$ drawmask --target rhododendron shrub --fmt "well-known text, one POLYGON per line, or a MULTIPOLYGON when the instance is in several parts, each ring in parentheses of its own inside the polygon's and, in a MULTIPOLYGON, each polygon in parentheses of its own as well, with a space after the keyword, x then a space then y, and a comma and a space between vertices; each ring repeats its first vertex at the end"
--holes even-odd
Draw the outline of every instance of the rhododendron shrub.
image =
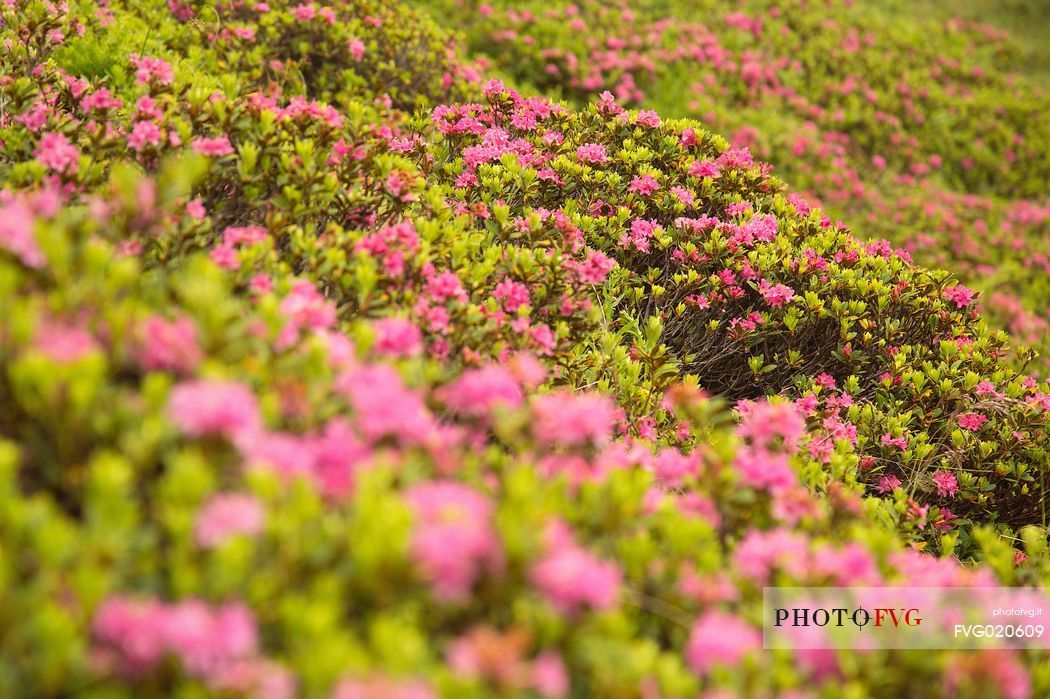
MULTIPOLYGON (((884 242, 864 243, 794 195, 782 197, 766 166, 696 124, 663 123, 655 111, 627 112, 609 94, 581 113, 490 83, 486 103, 435 106, 428 121, 391 120, 355 101, 348 114, 330 104, 299 97, 207 94, 176 75, 171 61, 131 53, 124 60, 133 78, 118 97, 99 83, 72 76, 49 63, 11 84, 16 117, 4 131, 8 186, 63 191, 114 221, 136 216, 133 226, 99 231, 149 266, 165 267, 200 248, 251 296, 275 290, 288 317, 278 344, 289 345, 305 330, 331 330, 374 317, 367 344, 378 357, 426 355, 469 365, 488 357, 503 361, 522 349, 556 363, 561 382, 612 388, 631 430, 689 440, 653 397, 684 373, 695 374, 702 388, 733 400, 783 392, 803 401, 812 425, 827 437, 811 449, 816 457, 844 438, 864 452, 862 477, 876 494, 893 494, 884 484, 897 480, 918 502, 895 502, 897 524, 918 538, 931 536, 923 501, 947 512, 938 535, 986 518, 1016 525, 1042 521, 1045 408, 1039 386, 1005 367, 1003 340, 979 325, 973 290, 911 266, 908 254, 884 242), (182 189, 162 193, 148 180, 139 181, 133 195, 107 198, 110 178, 125 182, 136 168, 178 171, 182 189), (937 469, 959 472, 960 497, 944 503, 928 475, 937 469), (995 419, 976 430, 956 421, 981 399, 995 419), (910 447, 886 454, 888 430, 918 434, 910 447), (974 395, 974 376, 1002 389, 974 395), (165 137, 134 136, 145 122, 165 137), (172 196, 175 215, 163 215, 157 206, 172 196)), ((30 264, 39 264, 25 203, 14 200, 3 244, 30 264)), ((318 7, 303 4, 290 11, 314 22, 318 7)), ((205 60, 169 53, 172 61, 205 60)))
MULTIPOLYGON (((435 109, 424 162, 465 212, 501 212, 499 217, 475 216, 479 227, 501 226, 507 238, 557 223, 558 228, 618 261, 605 292, 608 318, 625 329, 650 326, 673 353, 659 362, 695 376, 701 388, 734 400, 783 392, 799 400, 813 428, 827 435, 823 443, 809 446, 814 458, 844 439, 864 454, 861 477, 873 485, 890 474, 936 508, 926 516, 959 518, 939 531, 950 531, 972 519, 998 518, 1016 525, 1042 522, 1043 472, 1047 465, 1045 389, 1008 367, 1002 334, 988 332, 973 309, 974 291, 914 265, 908 254, 883 241, 864 243, 795 197, 786 197, 766 166, 691 122, 663 122, 655 115, 627 111, 606 94, 585 111, 571 113, 533 100, 494 82, 486 85, 487 103, 435 109), (958 471, 961 496, 947 501, 929 477, 937 468, 958 471), (893 452, 882 439, 889 427, 914 440, 893 452), (976 377, 991 376, 1007 390, 978 390, 976 377), (688 204, 671 193, 675 188, 696 194, 688 204), (974 416, 971 408, 982 405, 995 415, 974 416), (643 176, 660 185, 638 189, 643 176), (477 175, 470 185, 463 184, 463 173, 477 175)), ((902 525, 921 535, 928 525, 903 498, 898 502, 902 525)), ((652 406, 625 404, 633 419, 643 419, 652 406)))
MULTIPOLYGON (((990 653, 979 666, 966 653, 822 654, 762 651, 758 640, 762 584, 889 583, 972 585, 1032 582, 1050 573, 1044 545, 1026 529, 1024 561, 988 529, 975 528, 985 569, 902 547, 892 529, 870 519, 852 474, 858 455, 842 440, 817 460, 808 449, 819 442, 796 405, 780 400, 750 404, 739 429, 689 382, 668 387, 660 402, 695 439, 686 446, 629 431, 613 399, 592 389, 569 393, 526 355, 467 371, 418 355, 392 357, 365 352, 374 330, 363 325, 342 336, 321 321, 285 338, 304 306, 283 303, 279 289, 239 295, 233 278, 199 251, 157 272, 96 234, 102 227, 124 239, 150 223, 144 216, 107 217, 88 205, 55 206, 15 195, 30 211, 43 260, 33 265, 6 251, 0 258, 0 389, 4 407, 0 448, 0 536, 9 554, 0 563, 6 613, 0 616, 0 690, 5 696, 96 693, 114 696, 464 696, 696 695, 701 689, 814 696, 836 691, 845 675, 856 685, 904 690, 919 680, 932 687, 974 683, 988 696, 1036 696, 1048 687, 1038 652, 990 653), (136 343, 162 317, 194 341, 195 362, 157 362, 136 343), (740 466, 746 458, 787 470, 784 487, 754 482, 740 466)), ((112 182, 115 194, 131 195, 146 181, 112 182)), ((181 210, 178 196, 157 204, 162 212, 181 210)), ((162 176, 156 190, 179 189, 162 176)))

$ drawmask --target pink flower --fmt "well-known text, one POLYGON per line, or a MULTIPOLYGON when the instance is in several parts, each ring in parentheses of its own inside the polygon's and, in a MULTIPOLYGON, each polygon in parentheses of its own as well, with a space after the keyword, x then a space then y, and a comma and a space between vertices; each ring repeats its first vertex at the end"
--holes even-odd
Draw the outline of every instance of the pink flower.
POLYGON ((888 475, 879 477, 876 488, 877 492, 881 494, 888 494, 900 487, 901 483, 900 479, 893 475, 888 475))
POLYGON ((943 294, 945 299, 955 303, 957 307, 962 308, 971 304, 975 295, 974 291, 964 286, 958 284, 944 290, 943 294))
POLYGON ((33 340, 33 349, 41 353, 56 363, 67 364, 75 362, 87 355, 99 349, 98 343, 92 334, 85 328, 78 324, 63 320, 44 318, 35 330, 33 340))
POLYGON ((269 468, 284 478, 308 477, 313 473, 316 459, 309 440, 287 432, 265 432, 261 431, 252 435, 250 439, 244 439, 240 446, 247 468, 269 468))
POLYGON ((310 281, 296 278, 289 292, 280 302, 279 310, 286 319, 287 323, 278 337, 276 343, 278 349, 285 349, 291 346, 302 328, 318 331, 330 328, 336 323, 336 309, 334 304, 321 295, 310 281))
POLYGON ((846 586, 854 586, 862 584, 878 584, 882 579, 877 566, 870 552, 861 543, 849 542, 840 546, 822 545, 814 551, 811 566, 814 575, 831 577, 836 584, 846 586))
POLYGON ((101 651, 113 657, 122 673, 134 677, 152 669, 168 655, 178 658, 188 674, 217 686, 242 662, 254 660, 258 652, 258 634, 251 610, 239 603, 212 606, 192 598, 171 605, 149 599, 142 600, 118 596, 109 598, 97 610, 94 619, 94 634, 101 651))
POLYGON ((35 152, 35 157, 44 167, 60 173, 75 172, 80 154, 76 147, 72 145, 64 134, 55 132, 49 132, 42 135, 35 152))
POLYGON ((615 606, 619 598, 622 575, 615 564, 603 561, 571 541, 565 532, 565 540, 557 541, 543 558, 533 566, 530 578, 539 591, 560 613, 570 615, 585 607, 602 610, 615 606))
POLYGON ((660 126, 661 120, 657 112, 652 110, 640 110, 634 122, 653 128, 656 128, 660 126))
POLYGON ((228 270, 236 270, 240 268, 241 263, 236 248, 228 244, 224 243, 213 248, 209 253, 209 259, 219 267, 228 270))
POLYGON ((836 387, 836 382, 835 378, 825 372, 822 372, 815 377, 814 381, 819 386, 834 390, 836 387))
POLYGON ((497 285, 494 290, 492 296, 498 300, 502 300, 505 310, 509 313, 515 313, 522 307, 530 305, 530 296, 528 288, 523 284, 510 280, 504 280, 497 285))
POLYGON ((659 225, 654 221, 636 218, 631 222, 631 226, 629 232, 625 232, 620 238, 618 242, 620 246, 625 248, 632 247, 642 252, 649 253, 651 248, 650 241, 660 229, 659 225))
POLYGON ((360 40, 355 38, 348 41, 348 49, 352 58, 356 61, 360 61, 365 53, 365 44, 360 40))
POLYGON ((168 416, 183 432, 192 437, 199 437, 207 435, 220 435, 230 438, 257 433, 261 424, 259 408, 254 395, 249 388, 237 382, 218 380, 198 380, 179 384, 173 389, 168 404, 168 416))
POLYGON ((745 655, 762 647, 761 637, 758 631, 734 615, 715 610, 711 610, 703 614, 693 625, 686 646, 686 659, 691 668, 703 675, 716 665, 735 667, 745 655))
POLYGON ((741 402, 737 408, 742 420, 736 431, 738 436, 750 440, 752 446, 758 449, 767 449, 775 445, 778 439, 789 451, 796 448, 806 429, 805 420, 793 403, 778 403, 765 400, 758 402, 741 402))
POLYGON ((377 441, 387 436, 395 437, 404 444, 418 444, 426 440, 434 428, 434 423, 419 394, 404 387, 400 376, 393 368, 383 365, 361 367, 350 370, 339 379, 337 386, 348 397, 356 416, 356 425, 361 434, 370 441, 377 441))
POLYGON ((679 186, 673 186, 670 191, 681 203, 687 206, 692 206, 695 202, 695 196, 694 192, 686 188, 679 186))
POLYGON ((686 455, 677 449, 666 448, 660 450, 653 461, 652 468, 656 480, 666 487, 679 487, 687 478, 697 475, 700 470, 700 462, 697 453, 686 455))
POLYGON ((135 75, 137 84, 147 84, 154 81, 162 85, 169 85, 174 79, 173 69, 170 64, 160 59, 141 57, 137 54, 131 54, 130 61, 136 69, 135 75))
POLYGON ((908 447, 908 440, 903 436, 894 438, 888 433, 881 436, 881 443, 888 446, 895 446, 901 450, 906 450, 908 447))
POLYGON ((398 317, 389 317, 374 322, 373 326, 378 336, 373 349, 380 354, 395 357, 408 357, 420 354, 423 348, 422 341, 422 334, 418 327, 409 320, 398 317))
POLYGON ((553 351, 556 346, 556 338, 553 332, 547 324, 542 323, 538 323, 529 328, 527 332, 533 342, 537 352, 542 355, 548 355, 553 351))
POLYGON ((537 656, 532 664, 530 685, 545 699, 561 699, 569 695, 570 683, 569 676, 561 657, 557 652, 546 651, 537 656))
POLYGON ((933 482, 936 488, 938 496, 943 497, 953 497, 957 491, 959 486, 955 477, 952 473, 940 469, 933 477, 933 482))
POLYGON ((232 154, 234 151, 227 137, 224 135, 213 138, 197 138, 193 140, 191 145, 195 151, 203 155, 214 157, 220 157, 232 154))
POLYGON ((27 267, 39 269, 45 265, 46 260, 36 240, 34 219, 33 214, 29 207, 19 198, 5 203, 0 203, 0 247, 15 255, 27 267))
POLYGON ((26 111, 15 119, 33 133, 39 132, 46 124, 51 110, 44 101, 37 101, 26 111))
POLYGON ((313 438, 311 446, 313 461, 313 479, 324 496, 335 501, 341 501, 353 494, 356 473, 367 464, 372 452, 355 437, 350 421, 342 418, 335 418, 326 424, 322 434, 313 438))
POLYGON ((589 250, 584 262, 574 264, 574 267, 578 277, 581 282, 587 284, 603 284, 609 273, 615 265, 615 261, 602 253, 597 251, 589 250))
POLYGON ((772 454, 760 449, 743 448, 739 451, 734 459, 733 466, 739 477, 741 485, 757 489, 765 489, 771 492, 779 492, 789 489, 797 484, 797 478, 789 463, 788 457, 783 454, 772 454))
POLYGON ((316 8, 311 4, 301 4, 289 10, 294 18, 301 22, 312 20, 316 15, 316 8))
POLYGON ((235 227, 231 226, 226 228, 223 232, 223 244, 228 246, 245 245, 251 246, 265 241, 268 237, 268 232, 266 228, 259 226, 251 226, 235 227))
POLYGON ((526 352, 520 352, 511 356, 506 366, 521 384, 530 388, 535 388, 542 384, 547 378, 547 369, 535 356, 526 352))
POLYGON ((243 604, 234 603, 213 608, 198 600, 187 600, 171 606, 166 610, 162 624, 166 645, 179 657, 190 674, 202 677, 217 675, 235 660, 251 656, 257 651, 258 637, 253 615, 243 604))
POLYGON ((720 173, 720 167, 715 161, 695 161, 689 166, 688 175, 703 178, 711 178, 718 177, 720 173))
POLYGON ((649 175, 644 175, 640 176, 635 176, 632 180, 628 188, 628 192, 636 193, 644 196, 648 196, 659 190, 660 186, 656 179, 649 175))
POLYGON ((199 364, 203 357, 203 353, 198 344, 196 328, 192 319, 184 316, 170 322, 161 316, 155 314, 148 317, 140 327, 134 352, 137 361, 142 368, 148 370, 167 370, 183 373, 190 373, 199 364))
POLYGON ((221 545, 232 537, 239 535, 252 537, 257 535, 264 529, 266 514, 264 508, 254 496, 240 493, 221 493, 213 496, 202 508, 197 516, 195 532, 197 544, 203 548, 213 548, 221 545))
POLYGON ((163 625, 165 609, 161 603, 150 600, 135 600, 123 597, 111 597, 102 604, 95 613, 93 628, 95 637, 99 642, 112 648, 117 654, 121 671, 126 675, 137 676, 156 665, 168 650, 163 631, 163 625))
POLYGON ((151 121, 140 121, 135 123, 133 128, 127 139, 129 147, 135 151, 140 152, 148 146, 155 146, 161 143, 164 133, 157 124, 151 121))
POLYGON ((249 283, 249 288, 254 294, 259 295, 267 294, 273 291, 273 283, 271 277, 262 272, 253 276, 249 283))
POLYGON ((603 145, 590 143, 582 145, 577 148, 577 157, 580 162, 599 163, 603 163, 607 161, 606 151, 603 145))
POLYGON ((535 397, 532 407, 534 436, 541 442, 550 445, 575 446, 591 442, 602 444, 610 438, 615 417, 615 406, 606 395, 590 393, 574 393, 564 390, 560 390, 535 397))
POLYGON ((425 292, 430 299, 439 302, 444 302, 450 299, 465 303, 469 297, 459 278, 452 271, 444 271, 433 276, 428 280, 425 292))
POLYGON ((485 496, 465 485, 449 481, 434 481, 413 486, 407 491, 406 498, 417 520, 412 540, 413 555, 433 585, 436 597, 445 600, 461 600, 468 596, 473 585, 485 569, 497 567, 501 562, 500 542, 492 527, 492 505, 485 496))
POLYGON ((758 583, 764 583, 768 581, 773 570, 779 568, 793 575, 800 576, 808 570, 809 553, 807 540, 799 534, 781 529, 766 531, 750 529, 737 546, 732 555, 734 567, 742 575, 758 583))
POLYGON ((999 393, 996 389, 996 385, 989 381, 983 381, 976 384, 975 391, 978 396, 982 396, 989 395, 995 398, 1003 398, 1003 394, 999 393))
POLYGON ((768 304, 773 307, 780 307, 791 300, 794 296, 794 291, 790 288, 782 284, 770 285, 766 280, 762 280, 759 287, 759 291, 768 304))
POLYGON ((447 406, 459 414, 481 417, 488 416, 498 404, 512 409, 520 406, 523 401, 523 393, 517 378, 507 369, 496 364, 480 368, 464 371, 460 377, 440 390, 437 394, 447 406))
POLYGON ((966 430, 975 431, 980 429, 982 425, 988 422, 988 418, 978 413, 968 413, 959 416, 957 421, 958 421, 959 426, 966 430))

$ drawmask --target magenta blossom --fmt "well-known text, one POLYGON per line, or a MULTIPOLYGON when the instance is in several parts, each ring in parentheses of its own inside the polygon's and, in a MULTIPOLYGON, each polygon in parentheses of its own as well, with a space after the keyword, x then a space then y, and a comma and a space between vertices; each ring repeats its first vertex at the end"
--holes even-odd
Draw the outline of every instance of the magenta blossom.
POLYGON ((603 163, 607 161, 607 156, 604 146, 597 144, 585 144, 577 147, 577 157, 580 162, 591 163, 603 163))
POLYGON ((620 571, 615 564, 603 561, 570 540, 566 531, 542 559, 534 565, 531 574, 532 582, 544 597, 562 614, 572 614, 585 606, 600 610, 608 609, 617 603, 619 598, 622 576, 620 571))
POLYGON ((260 533, 265 525, 266 513, 261 503, 253 496, 241 493, 221 493, 213 496, 201 509, 197 517, 195 533, 197 544, 203 548, 213 548, 219 546, 234 536, 254 536, 260 533))
POLYGON ((955 476, 947 471, 941 470, 933 475, 933 483, 936 488, 938 496, 943 497, 953 497, 959 487, 955 476))
POLYGON ((960 427, 967 430, 974 431, 979 430, 981 426, 988 422, 988 418, 983 415, 976 413, 968 413, 959 416, 957 421, 960 427))
POLYGON ((259 409, 255 396, 248 387, 234 381, 210 380, 198 380, 180 384, 173 389, 168 404, 168 413, 173 422, 184 432, 191 437, 211 435, 220 435, 232 438, 257 432, 261 425, 259 409))
POLYGON ((77 148, 71 144, 65 134, 54 132, 43 134, 35 152, 36 158, 44 167, 59 173, 68 173, 75 172, 80 154, 77 148))
POLYGON ((735 667, 749 653, 761 648, 761 636, 755 628, 745 623, 736 616, 712 609, 696 620, 691 630, 686 648, 686 658, 690 668, 703 675, 716 665, 735 667))
POLYGON ((473 585, 483 571, 498 568, 502 559, 499 540, 492 526, 492 505, 484 495, 465 485, 449 481, 434 481, 413 486, 407 493, 406 498, 416 518, 417 523, 412 541, 412 553, 433 585, 435 597, 444 600, 462 600, 468 596, 473 585))
POLYGON ((958 308, 962 308, 971 304, 975 296, 975 291, 962 285, 957 284, 944 290, 943 295, 947 300, 955 303, 958 308))

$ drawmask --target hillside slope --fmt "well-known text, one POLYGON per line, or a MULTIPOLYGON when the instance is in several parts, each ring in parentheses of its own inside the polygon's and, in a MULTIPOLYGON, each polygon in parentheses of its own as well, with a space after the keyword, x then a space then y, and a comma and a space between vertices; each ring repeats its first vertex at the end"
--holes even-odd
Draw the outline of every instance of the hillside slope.
POLYGON ((1050 689, 1046 651, 930 652, 763 651, 759 626, 764 585, 1045 585, 1050 578, 1044 502, 1050 389, 1015 365, 1007 336, 984 323, 972 290, 890 243, 856 235, 774 179, 769 167, 698 122, 625 107, 610 95, 563 105, 490 79, 491 65, 465 58, 454 38, 406 6, 378 2, 220 4, 151 1, 0 6, 0 538, 0 697, 623 697, 1044 696, 1050 689))

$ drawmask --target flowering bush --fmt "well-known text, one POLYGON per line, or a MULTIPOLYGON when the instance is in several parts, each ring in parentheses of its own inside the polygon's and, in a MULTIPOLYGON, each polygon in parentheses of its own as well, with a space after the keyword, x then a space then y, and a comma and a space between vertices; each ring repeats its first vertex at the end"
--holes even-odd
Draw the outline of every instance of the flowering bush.
POLYGON ((1050 691, 1045 652, 764 652, 758 634, 763 585, 1045 585, 1050 575, 1043 510, 1048 388, 1012 367, 1005 333, 988 330, 975 307, 981 297, 943 271, 924 269, 888 242, 864 242, 784 188, 763 164, 698 124, 625 109, 609 96, 579 110, 478 79, 443 33, 406 8, 359 2, 208 5, 175 1, 103 5, 8 3, 0 8, 0 592, 0 696, 463 697, 829 696, 903 694, 920 685, 941 696, 1037 697, 1050 691))
MULTIPOLYGON (((53 208, 45 197, 15 199, 30 210, 42 264, 7 255, 0 259, 4 420, 0 462, 3 591, 11 613, 3 615, 2 693, 41 695, 85 691, 116 696, 166 696, 176 692, 240 696, 497 696, 506 692, 551 697, 578 695, 694 694, 702 688, 808 697, 802 686, 834 692, 845 676, 859 686, 906 688, 919 679, 946 692, 964 679, 984 695, 1033 696, 1047 687, 1045 673, 1024 669, 1039 656, 994 652, 977 665, 960 654, 894 653, 895 672, 885 674, 886 657, 762 651, 756 639, 762 585, 899 582, 962 585, 1033 581, 1050 574, 1044 543, 1026 533, 1028 559, 1015 567, 1013 549, 982 529, 975 530, 987 567, 978 570, 902 547, 891 529, 870 520, 851 476, 858 458, 844 442, 816 460, 804 417, 787 401, 754 403, 735 430, 690 381, 669 387, 662 402, 694 439, 685 447, 654 436, 634 435, 611 399, 591 391, 569 392, 528 356, 464 371, 424 357, 371 357, 367 327, 343 336, 322 325, 283 339, 298 310, 285 302, 295 291, 261 293, 254 301, 236 294, 230 275, 197 252, 157 275, 95 234, 102 227, 129 237, 148 217, 111 218, 87 205, 53 208)), ((135 198, 140 182, 113 182, 113 194, 135 198)), ((179 185, 163 176, 153 186, 169 194, 179 185)), ((181 205, 175 196, 155 203, 162 212, 181 205)))
MULTIPOLYGON (((928 515, 942 533, 966 522, 938 518, 999 519, 1017 525, 1042 521, 1042 473, 1047 464, 1045 390, 1007 366, 1002 335, 986 332, 973 310, 974 292, 942 275, 914 267, 908 255, 883 241, 864 244, 794 195, 784 197, 765 166, 691 122, 662 122, 654 113, 625 111, 607 94, 587 110, 568 114, 491 82, 486 104, 435 109, 430 144, 420 162, 432 181, 444 181, 459 208, 505 239, 523 238, 552 225, 619 262, 602 294, 611 326, 646 328, 672 351, 656 359, 633 347, 655 388, 665 388, 660 368, 675 366, 708 391, 734 400, 791 394, 824 440, 809 447, 817 459, 839 439, 853 443, 862 455, 862 478, 873 486, 892 475, 908 492, 933 494, 936 509, 928 515), (960 492, 944 498, 930 476, 938 469, 959 470, 960 492)), ((632 422, 654 415, 651 402, 627 401, 623 405, 632 422)), ((898 510, 907 528, 926 529, 927 512, 916 520, 902 499, 898 510)))
MULTIPOLYGON (((462 2, 458 0, 431 0, 435 18, 465 32, 469 48, 523 85, 533 85, 583 106, 608 89, 622 102, 655 106, 665 116, 693 116, 774 165, 797 191, 872 238, 886 237, 927 265, 947 267, 984 292, 985 311, 1022 342, 1033 345, 1050 357, 1050 334, 1044 320, 1049 311, 1046 195, 1042 184, 1050 170, 1047 143, 1047 94, 1015 73, 1021 63, 1017 47, 1001 30, 956 18, 937 24, 871 3, 768 0, 641 3, 462 2)), ((989 17, 1006 12, 996 5, 989 17)))

